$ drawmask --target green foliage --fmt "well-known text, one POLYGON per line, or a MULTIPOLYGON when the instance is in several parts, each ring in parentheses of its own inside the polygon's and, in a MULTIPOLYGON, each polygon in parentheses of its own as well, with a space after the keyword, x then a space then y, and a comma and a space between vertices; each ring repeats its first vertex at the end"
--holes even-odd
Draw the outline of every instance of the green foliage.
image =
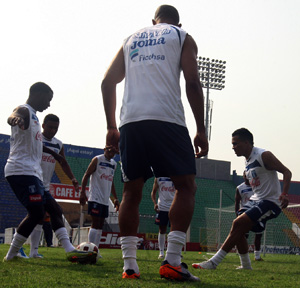
MULTIPOLYGON (((164 287, 190 287, 221 288, 248 288, 253 287, 300 288, 300 282, 299 272, 300 262, 300 256, 296 255, 283 255, 267 254, 264 258, 264 262, 252 262, 253 270, 238 270, 234 269, 239 265, 239 257, 232 253, 228 255, 216 270, 196 270, 191 267, 191 263, 204 261, 212 256, 204 253, 192 252, 183 253, 183 261, 188 264, 192 273, 201 279, 201 283, 189 283, 171 282, 160 278, 158 272, 161 261, 157 259, 158 251, 154 251, 138 250, 138 262, 141 274, 141 279, 137 280, 125 279, 121 278, 123 263, 121 256, 121 251, 117 249, 101 249, 101 254, 103 258, 99 260, 96 265, 83 265, 71 263, 66 260, 65 251, 61 248, 52 248, 40 247, 38 252, 44 255, 44 259, 18 259, 7 262, 0 262, 1 283, 0 287, 34 287, 38 288, 65 287, 113 287, 138 287, 143 288, 149 287, 153 288, 164 287)), ((3 243, 0 247, 0 256, 2 260, 10 246, 3 243)), ((29 255, 29 246, 25 245, 26 251, 29 255)), ((253 253, 249 256, 253 259, 253 253)))

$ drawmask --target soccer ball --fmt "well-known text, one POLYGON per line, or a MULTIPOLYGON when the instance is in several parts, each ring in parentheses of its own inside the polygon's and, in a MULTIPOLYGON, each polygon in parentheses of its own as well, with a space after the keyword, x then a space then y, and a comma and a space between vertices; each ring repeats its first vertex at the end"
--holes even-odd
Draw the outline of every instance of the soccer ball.
POLYGON ((84 242, 80 244, 77 247, 78 250, 81 251, 87 252, 91 252, 91 254, 87 261, 81 262, 83 264, 96 264, 96 263, 98 259, 98 248, 94 243, 88 242, 84 242))

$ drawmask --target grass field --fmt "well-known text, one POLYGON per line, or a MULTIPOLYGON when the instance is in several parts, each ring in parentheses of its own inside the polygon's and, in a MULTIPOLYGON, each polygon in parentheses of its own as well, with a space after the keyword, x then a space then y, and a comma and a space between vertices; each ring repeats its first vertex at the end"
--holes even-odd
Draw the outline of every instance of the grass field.
MULTIPOLYGON (((232 253, 228 255, 216 270, 196 270, 191 267, 192 262, 199 262, 211 257, 205 253, 200 254, 197 252, 185 252, 183 261, 187 263, 192 273, 201 279, 201 283, 187 283, 173 282, 161 279, 158 273, 160 262, 157 258, 159 251, 138 250, 138 262, 141 274, 140 280, 121 279, 123 263, 120 250, 112 249, 101 249, 101 254, 103 258, 99 260, 96 265, 83 265, 67 262, 63 248, 52 248, 40 247, 38 252, 44 255, 44 259, 18 259, 7 262, 1 262, 9 248, 9 245, 0 244, 0 287, 45 287, 49 288, 56 287, 139 287, 201 287, 232 288, 261 287, 284 288, 291 287, 300 288, 300 256, 296 255, 287 255, 267 254, 264 262, 252 262, 253 270, 234 270, 239 264, 239 257, 232 253)), ((29 254, 29 246, 25 246, 27 254, 29 254)))

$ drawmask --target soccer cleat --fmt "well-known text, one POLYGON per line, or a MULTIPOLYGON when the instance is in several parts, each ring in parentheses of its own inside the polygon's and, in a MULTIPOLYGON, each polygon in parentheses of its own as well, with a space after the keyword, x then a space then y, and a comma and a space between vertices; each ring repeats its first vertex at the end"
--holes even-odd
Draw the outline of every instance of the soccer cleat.
POLYGON ((123 271, 122 278, 125 279, 139 279, 140 277, 140 273, 134 273, 136 272, 132 269, 127 269, 124 273, 123 271))
POLYGON ((235 269, 238 270, 252 270, 252 267, 247 268, 242 266, 239 266, 235 269))
POLYGON ((255 257, 254 261, 265 261, 261 258, 256 259, 255 257))
POLYGON ((158 257, 158 259, 163 259, 164 257, 165 256, 160 254, 158 257))
POLYGON ((76 249, 73 250, 73 251, 65 253, 67 254, 67 260, 69 260, 71 262, 76 263, 87 264, 96 263, 97 257, 97 253, 93 251, 80 251, 76 249))
POLYGON ((205 261, 200 263, 193 263, 192 266, 193 268, 198 269, 205 269, 209 270, 216 269, 216 266, 212 261, 208 260, 209 261, 205 261))
POLYGON ((197 277, 192 275, 188 270, 188 266, 184 263, 183 262, 178 266, 171 266, 168 262, 167 260, 163 261, 159 270, 159 271, 161 278, 164 278, 169 280, 186 281, 191 281, 196 282, 194 281, 199 281, 201 280, 197 277))
POLYGON ((22 246, 19 250, 18 255, 17 253, 17 257, 27 259, 29 258, 24 251, 24 249, 22 246))

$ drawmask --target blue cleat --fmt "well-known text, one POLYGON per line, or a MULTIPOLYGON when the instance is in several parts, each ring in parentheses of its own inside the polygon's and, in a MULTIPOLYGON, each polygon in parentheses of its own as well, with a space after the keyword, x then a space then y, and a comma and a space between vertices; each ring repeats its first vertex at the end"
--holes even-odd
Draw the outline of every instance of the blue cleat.
POLYGON ((30 259, 29 258, 24 251, 25 249, 22 247, 21 247, 17 255, 17 257, 26 259, 30 259))

